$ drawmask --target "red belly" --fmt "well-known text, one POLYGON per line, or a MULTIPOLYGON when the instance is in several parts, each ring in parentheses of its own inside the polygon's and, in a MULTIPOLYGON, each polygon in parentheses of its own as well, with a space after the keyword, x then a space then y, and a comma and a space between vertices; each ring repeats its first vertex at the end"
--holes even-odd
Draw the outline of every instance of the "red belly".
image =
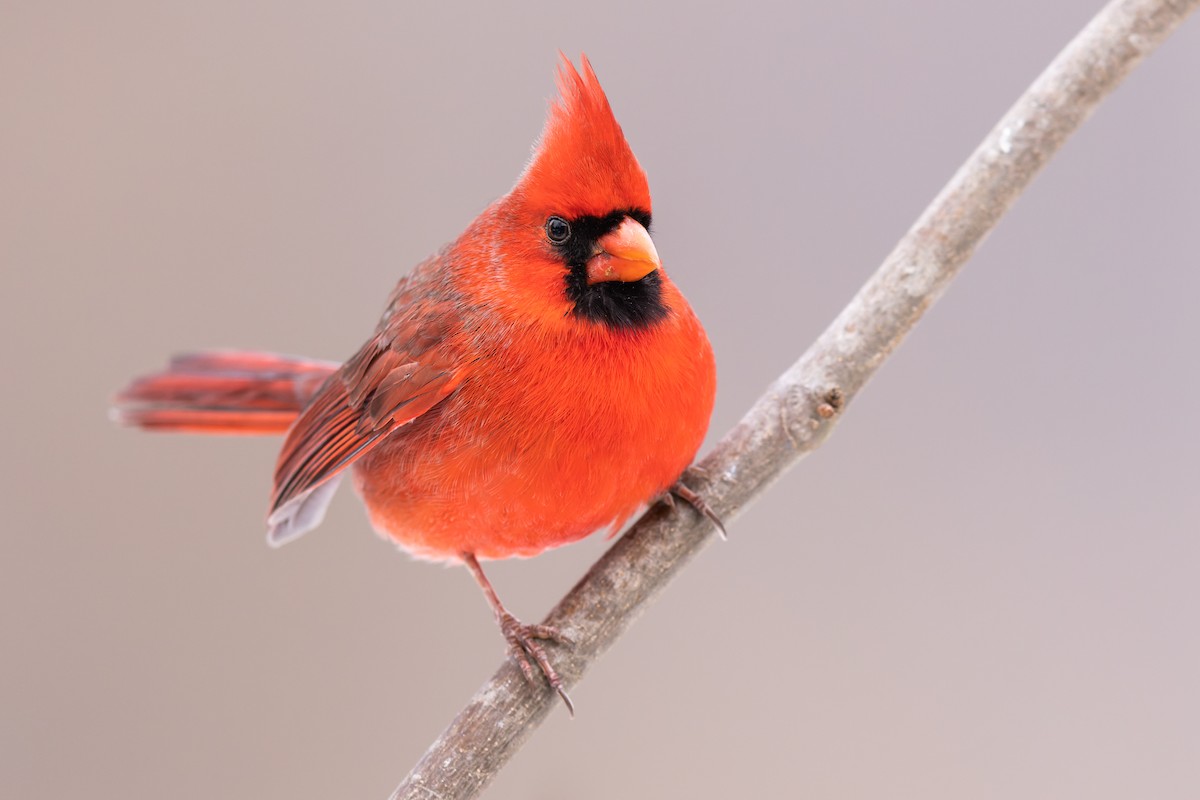
POLYGON ((522 375, 518 364, 503 384, 468 380, 444 402, 387 439, 355 465, 355 481, 375 528, 416 556, 435 560, 455 559, 465 551, 489 559, 531 555, 580 539, 599 529, 620 526, 643 505, 671 486, 695 456, 707 428, 715 388, 713 359, 706 340, 700 339, 690 358, 681 360, 650 350, 639 358, 661 360, 652 364, 615 360, 606 372, 601 361, 591 382, 522 375))

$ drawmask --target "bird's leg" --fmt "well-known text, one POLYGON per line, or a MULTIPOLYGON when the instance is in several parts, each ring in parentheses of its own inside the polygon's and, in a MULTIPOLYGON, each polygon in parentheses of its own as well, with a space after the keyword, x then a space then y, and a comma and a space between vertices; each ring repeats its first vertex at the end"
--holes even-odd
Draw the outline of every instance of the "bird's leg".
POLYGON ((551 626, 523 624, 505 608, 474 555, 464 552, 460 556, 482 590, 494 613, 502 633, 509 645, 510 652, 520 667, 526 679, 533 684, 535 680, 531 658, 538 666, 548 682, 565 704, 570 716, 574 717, 574 706, 563 686, 563 682, 553 667, 538 640, 549 640, 568 645, 574 642, 551 626))
POLYGON ((704 473, 700 468, 692 466, 688 468, 663 496, 663 500, 673 511, 676 506, 674 498, 677 496, 713 523, 717 529, 722 540, 727 540, 726 530, 720 517, 714 512, 701 495, 691 489, 683 483, 684 479, 690 476, 704 477, 704 473))

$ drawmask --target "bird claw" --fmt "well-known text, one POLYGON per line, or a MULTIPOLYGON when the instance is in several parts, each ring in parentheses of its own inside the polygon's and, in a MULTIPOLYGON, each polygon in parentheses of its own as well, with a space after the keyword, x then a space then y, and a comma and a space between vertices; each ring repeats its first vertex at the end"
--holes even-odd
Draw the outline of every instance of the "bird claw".
POLYGON ((522 623, 510 614, 504 613, 499 620, 501 631, 509 645, 510 653, 520 668, 527 682, 534 686, 537 682, 533 667, 535 663, 551 687, 559 696, 565 705, 570 716, 574 718, 574 706, 563 685, 563 681, 553 667, 539 640, 546 640, 573 647, 574 641, 551 626, 522 623))
POLYGON ((722 520, 708 504, 700 494, 692 490, 683 483, 683 479, 689 477, 699 477, 703 479, 707 477, 707 473, 699 467, 692 466, 688 468, 677 482, 673 484, 663 496, 663 501, 673 512, 676 507, 675 497, 678 497, 710 521, 716 528, 722 540, 728 539, 725 527, 722 520))

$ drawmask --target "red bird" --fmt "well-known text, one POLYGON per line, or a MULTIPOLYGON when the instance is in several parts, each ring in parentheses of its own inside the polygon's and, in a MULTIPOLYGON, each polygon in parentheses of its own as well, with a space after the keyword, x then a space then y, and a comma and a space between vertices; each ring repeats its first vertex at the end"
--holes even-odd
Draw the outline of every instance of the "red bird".
POLYGON ((547 626, 521 624, 502 606, 477 560, 533 555, 605 528, 616 530, 641 507, 672 490, 712 518, 705 504, 678 481, 705 436, 715 396, 715 364, 710 344, 692 309, 664 272, 650 234, 651 200, 647 179, 622 133, 586 56, 581 76, 564 57, 558 76, 559 92, 531 161, 512 190, 485 209, 456 240, 398 282, 373 336, 343 365, 251 352, 216 352, 177 357, 165 371, 138 379, 115 399, 117 420, 147 429, 216 433, 287 434, 276 466, 268 522, 268 542, 279 546, 317 526, 348 467, 376 530, 419 558, 464 562, 479 583, 522 670, 532 678, 531 656, 570 708, 559 678, 537 640, 563 638, 547 626))

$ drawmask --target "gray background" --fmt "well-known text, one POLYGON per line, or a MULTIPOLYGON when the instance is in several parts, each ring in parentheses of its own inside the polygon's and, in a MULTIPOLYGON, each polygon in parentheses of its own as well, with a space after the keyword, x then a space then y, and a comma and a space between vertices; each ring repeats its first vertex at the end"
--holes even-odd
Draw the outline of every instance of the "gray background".
MULTIPOLYGON (((558 50, 589 54, 653 186, 658 250, 711 332, 722 378, 711 435, 720 435, 824 327, 1010 103, 1099 6, 1094 2, 742 3, 722 13, 677 5, 525 3, 514 9, 398 3, 6 3, 0 4, 0 229, 5 423, 0 598, 0 796, 383 798, 501 658, 501 640, 468 574, 408 561, 370 531, 356 498, 344 491, 321 531, 275 553, 264 546, 262 518, 277 441, 143 436, 106 423, 106 398, 126 379, 182 349, 241 346, 343 359, 369 334, 391 284, 513 183, 540 128, 558 50)), ((491 797, 1194 797, 1200 785, 1200 548, 1196 418, 1200 221, 1200 21, 1193 20, 1102 107, 985 244, 951 291, 855 404, 832 440, 736 522, 728 544, 709 548, 574 692, 579 719, 557 712, 494 785, 491 797)), ((519 616, 539 618, 605 547, 600 536, 540 558, 493 567, 497 587, 519 616)))

